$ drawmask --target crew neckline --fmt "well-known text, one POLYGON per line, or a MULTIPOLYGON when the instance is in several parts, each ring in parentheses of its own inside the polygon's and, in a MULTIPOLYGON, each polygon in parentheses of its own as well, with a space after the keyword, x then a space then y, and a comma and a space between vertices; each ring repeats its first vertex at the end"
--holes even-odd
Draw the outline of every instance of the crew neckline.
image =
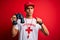
POLYGON ((34 19, 32 18, 24 18, 27 19, 34 19))

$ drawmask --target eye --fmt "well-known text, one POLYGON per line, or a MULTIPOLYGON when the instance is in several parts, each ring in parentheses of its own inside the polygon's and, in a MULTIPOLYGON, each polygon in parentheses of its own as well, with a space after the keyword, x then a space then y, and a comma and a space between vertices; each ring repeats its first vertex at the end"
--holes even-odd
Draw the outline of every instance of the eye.
POLYGON ((31 9, 33 9, 32 7, 31 9))
POLYGON ((29 9, 28 7, 27 9, 29 9))

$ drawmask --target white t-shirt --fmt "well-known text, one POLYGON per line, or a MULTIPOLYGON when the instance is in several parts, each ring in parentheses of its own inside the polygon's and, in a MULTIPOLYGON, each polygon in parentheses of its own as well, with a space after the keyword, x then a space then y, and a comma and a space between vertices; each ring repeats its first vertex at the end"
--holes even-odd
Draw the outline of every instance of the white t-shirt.
POLYGON ((18 23, 15 27, 18 31, 19 29, 19 40, 38 40, 38 30, 41 29, 41 25, 40 25, 36 23, 36 19, 34 18, 30 19, 26 18, 24 18, 25 23, 21 24, 23 23, 20 23, 20 19, 18 19, 17 23, 18 23))

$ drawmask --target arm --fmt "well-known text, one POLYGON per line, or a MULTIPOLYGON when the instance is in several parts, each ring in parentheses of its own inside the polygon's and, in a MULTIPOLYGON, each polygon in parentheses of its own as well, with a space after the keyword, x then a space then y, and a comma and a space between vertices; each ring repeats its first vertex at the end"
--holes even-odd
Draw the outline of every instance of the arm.
POLYGON ((13 15, 11 19, 13 25, 12 32, 12 37, 15 37, 17 35, 20 25, 19 23, 24 23, 24 19, 22 15, 18 13, 18 14, 13 15), (21 21, 21 22, 17 20, 20 19, 21 21), (18 21, 18 22, 17 23, 17 21, 18 21))
POLYGON ((41 27, 42 27, 41 31, 46 35, 48 36, 49 35, 49 31, 48 30, 44 24, 42 24, 41 27))
POLYGON ((41 30, 44 34, 48 36, 49 35, 49 31, 48 30, 44 24, 43 22, 42 24, 42 19, 38 18, 36 18, 38 24, 41 25, 42 29, 41 27, 41 30))
POLYGON ((13 25, 12 28, 12 37, 15 37, 17 35, 18 31, 15 27, 16 27, 17 24, 16 19, 17 21, 16 15, 13 15, 11 19, 13 25), (15 22, 14 23, 14 21, 15 21, 15 22))
POLYGON ((15 37, 17 35, 18 31, 15 27, 15 25, 13 25, 12 32, 12 37, 15 37))

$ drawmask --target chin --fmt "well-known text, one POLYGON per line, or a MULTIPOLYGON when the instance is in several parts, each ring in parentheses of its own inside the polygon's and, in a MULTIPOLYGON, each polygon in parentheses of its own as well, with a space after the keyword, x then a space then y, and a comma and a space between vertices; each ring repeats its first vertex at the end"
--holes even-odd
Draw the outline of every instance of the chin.
POLYGON ((32 16, 32 14, 29 14, 29 16, 32 16))

